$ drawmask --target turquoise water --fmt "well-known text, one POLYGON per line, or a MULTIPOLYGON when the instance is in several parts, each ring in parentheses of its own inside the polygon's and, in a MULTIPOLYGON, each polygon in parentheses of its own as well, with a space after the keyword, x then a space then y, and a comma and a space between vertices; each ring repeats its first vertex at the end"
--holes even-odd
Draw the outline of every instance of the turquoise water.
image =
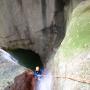
POLYGON ((19 64, 31 69, 34 70, 36 66, 44 67, 43 66, 43 65, 41 61, 40 56, 34 52, 30 50, 22 49, 16 49, 12 50, 8 50, 8 51, 19 63, 19 64))

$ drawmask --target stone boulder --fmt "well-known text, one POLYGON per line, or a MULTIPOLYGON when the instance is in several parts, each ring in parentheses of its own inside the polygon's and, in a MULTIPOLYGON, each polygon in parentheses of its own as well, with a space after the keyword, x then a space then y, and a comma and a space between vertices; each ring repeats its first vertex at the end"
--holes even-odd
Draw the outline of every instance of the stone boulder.
POLYGON ((14 83, 11 85, 5 88, 7 89, 4 90, 35 90, 35 79, 33 75, 33 72, 30 70, 28 70, 26 71, 20 75, 19 75, 14 79, 14 83))

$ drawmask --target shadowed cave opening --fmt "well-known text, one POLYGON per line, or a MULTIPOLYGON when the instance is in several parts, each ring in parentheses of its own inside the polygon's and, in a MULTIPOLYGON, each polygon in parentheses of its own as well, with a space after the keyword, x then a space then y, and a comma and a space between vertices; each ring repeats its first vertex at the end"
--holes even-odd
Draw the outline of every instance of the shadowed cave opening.
POLYGON ((17 60, 19 64, 27 68, 29 68, 33 70, 35 70, 36 65, 37 66, 40 66, 40 68, 43 68, 43 64, 41 60, 40 55, 31 50, 26 49, 22 49, 18 48, 19 49, 9 50, 8 51, 11 55, 12 56, 17 60))

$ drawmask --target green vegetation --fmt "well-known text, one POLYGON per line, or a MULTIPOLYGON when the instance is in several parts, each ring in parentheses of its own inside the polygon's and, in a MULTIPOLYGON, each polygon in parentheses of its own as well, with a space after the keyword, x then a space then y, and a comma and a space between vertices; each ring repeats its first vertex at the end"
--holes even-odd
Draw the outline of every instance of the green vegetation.
POLYGON ((90 50, 90 6, 89 4, 85 5, 87 4, 84 5, 83 3, 83 9, 82 6, 80 6, 74 10, 74 11, 70 20, 70 22, 67 27, 66 37, 65 38, 62 44, 62 48, 61 46, 60 51, 61 52, 66 56, 69 56, 74 54, 75 53, 85 51, 90 50))

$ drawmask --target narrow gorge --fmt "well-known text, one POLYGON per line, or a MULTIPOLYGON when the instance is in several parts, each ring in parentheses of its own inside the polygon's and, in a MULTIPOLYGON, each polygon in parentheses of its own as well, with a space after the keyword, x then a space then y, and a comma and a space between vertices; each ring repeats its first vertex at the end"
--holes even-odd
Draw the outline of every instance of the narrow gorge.
POLYGON ((46 76, 39 81, 37 82, 40 84, 37 84, 38 88, 34 88, 34 90, 86 90, 90 90, 90 1, 88 0, 0 0, 0 90, 33 90, 33 89, 26 88, 29 86, 22 84, 25 82, 20 82, 19 79, 24 81, 28 79, 29 81, 33 82, 34 80, 35 79, 30 79, 29 75, 30 73, 32 78, 34 76, 32 76, 34 69, 35 71, 36 66, 40 66, 40 68, 44 68, 45 70, 45 74, 46 76), (28 73, 29 71, 28 69, 33 70, 28 73), (27 75, 27 78, 24 77, 24 75, 27 75), (24 86, 24 89, 19 88, 24 86), (16 86, 20 84, 22 86, 16 86), (14 87, 13 89, 11 88, 14 87))

